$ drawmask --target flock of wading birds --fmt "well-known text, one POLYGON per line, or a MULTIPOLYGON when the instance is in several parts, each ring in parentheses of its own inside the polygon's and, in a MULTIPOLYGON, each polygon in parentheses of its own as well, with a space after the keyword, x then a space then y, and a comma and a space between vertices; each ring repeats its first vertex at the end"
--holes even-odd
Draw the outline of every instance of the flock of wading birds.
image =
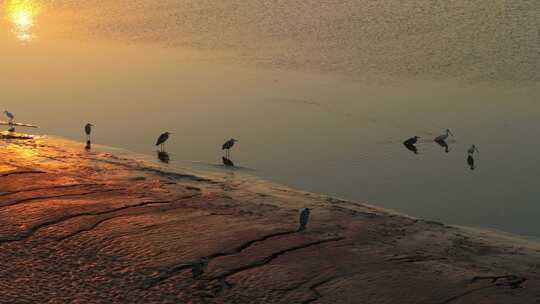
MULTIPOLYGON (((206 269, 209 261, 207 257, 203 257, 191 264, 191 270, 193 278, 197 279, 201 277, 206 269)), ((160 150, 158 152, 158 157, 161 161, 168 162, 169 160, 168 154, 165 151, 165 144, 172 132, 165 132, 158 137, 155 145, 160 146, 160 150)), ((238 140, 232 138, 226 141, 222 146, 222 148, 225 152, 225 156, 223 156, 223 163, 227 166, 235 166, 230 159, 230 151, 238 140)), ((309 220, 310 212, 310 208, 303 208, 300 212, 298 231, 304 231, 306 228, 309 220)), ((5 109, 4 113, 9 120, 8 124, 10 132, 15 132, 15 126, 29 126, 27 125, 16 124, 14 121, 14 115, 5 109)), ((86 149, 91 149, 91 136, 93 124, 87 123, 84 128, 85 133, 87 138, 86 149)))
MULTIPOLYGON (((449 151, 449 147, 446 141, 451 134, 453 136, 452 132, 447 128, 446 131, 442 134, 433 139, 436 143, 445 148, 445 152, 448 153, 449 151)), ((418 155, 418 150, 416 146, 415 146, 418 141, 421 137, 415 136, 408 139, 403 142, 403 145, 409 150, 418 155)), ((467 162, 471 170, 475 170, 475 162, 473 156, 475 152, 479 153, 479 151, 474 143, 467 151, 468 153, 467 162)))
MULTIPOLYGON (((172 132, 165 132, 158 137, 155 145, 161 147, 158 151, 158 158, 162 161, 168 163, 170 158, 165 150, 165 144, 172 132)), ((208 265, 208 258, 204 257, 193 263, 191 269, 193 278, 197 279, 203 275, 208 265)), ((226 152, 222 158, 224 166, 234 166, 233 162, 230 159, 230 151, 238 140, 231 138, 222 145, 222 150, 226 152)), ((310 208, 303 208, 300 212, 298 231, 304 231, 306 228, 309 220, 310 212, 310 208)), ((446 152, 449 152, 449 148, 446 141, 450 135, 454 136, 448 128, 443 134, 434 138, 434 141, 441 146, 444 147, 446 152)), ((407 149, 417 154, 418 152, 416 144, 421 137, 415 136, 404 141, 403 144, 407 149)), ((468 155, 467 162, 472 170, 474 170, 474 160, 473 155, 475 152, 480 153, 474 144, 468 149, 468 155)), ((93 124, 87 123, 84 128, 87 139, 86 145, 86 149, 91 149, 91 136, 93 124)), ((4 113, 9 120, 10 131, 13 132, 15 131, 14 115, 6 110, 4 113)))

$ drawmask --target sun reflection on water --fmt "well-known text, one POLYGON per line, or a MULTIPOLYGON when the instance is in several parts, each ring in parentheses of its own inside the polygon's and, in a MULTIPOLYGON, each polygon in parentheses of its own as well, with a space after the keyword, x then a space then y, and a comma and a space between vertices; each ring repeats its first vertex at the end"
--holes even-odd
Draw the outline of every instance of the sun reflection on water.
POLYGON ((38 2, 34 0, 10 0, 7 2, 6 9, 7 19, 10 21, 13 27, 12 31, 16 35, 17 39, 23 42, 30 42, 35 39, 35 35, 33 32, 33 30, 36 25, 36 19, 38 15, 40 10, 40 6, 38 2))

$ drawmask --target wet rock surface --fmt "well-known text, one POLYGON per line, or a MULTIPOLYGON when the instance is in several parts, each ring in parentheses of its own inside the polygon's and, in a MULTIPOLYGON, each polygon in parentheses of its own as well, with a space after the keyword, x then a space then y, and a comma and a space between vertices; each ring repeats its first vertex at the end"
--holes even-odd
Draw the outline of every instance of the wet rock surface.
POLYGON ((16 139, 3 140, 0 145, 0 283, 0 303, 491 303, 540 303, 540 297, 540 245, 511 236, 419 220, 366 205, 298 191, 253 178, 244 178, 233 171, 205 175, 168 171, 154 165, 102 152, 85 151, 84 146, 50 139, 16 139), (312 210, 307 230, 298 232, 298 211, 306 206, 312 210), (209 258, 203 274, 194 279, 191 268, 203 257, 209 258))

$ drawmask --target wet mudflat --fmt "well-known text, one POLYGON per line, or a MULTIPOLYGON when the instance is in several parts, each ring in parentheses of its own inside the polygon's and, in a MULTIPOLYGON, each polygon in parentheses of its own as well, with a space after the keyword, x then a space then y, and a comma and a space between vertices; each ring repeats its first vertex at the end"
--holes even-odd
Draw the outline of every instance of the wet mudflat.
POLYGON ((85 151, 83 144, 45 138, 25 139, 10 138, 0 141, 0 303, 370 303, 537 303, 540 298, 540 245, 514 236, 451 226, 413 218, 365 205, 299 191, 226 170, 204 174, 164 170, 156 165, 103 152, 85 151), (311 208, 311 218, 306 231, 298 232, 298 211, 305 207, 311 208), (208 267, 198 279, 192 278, 191 267, 202 257, 208 257, 208 267))

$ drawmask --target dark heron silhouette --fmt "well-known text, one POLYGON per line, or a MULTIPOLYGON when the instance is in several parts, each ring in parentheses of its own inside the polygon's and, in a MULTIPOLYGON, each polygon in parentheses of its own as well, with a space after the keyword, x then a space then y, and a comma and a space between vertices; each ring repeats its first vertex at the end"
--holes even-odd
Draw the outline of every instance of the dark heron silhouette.
POLYGON ((170 134, 173 134, 169 132, 164 132, 166 133, 161 134, 157 140, 156 144, 154 145, 159 146, 160 146, 160 151, 164 152, 165 147, 165 143, 168 139, 170 134))
POLYGON ((170 157, 168 153, 164 151, 158 151, 157 154, 158 159, 162 162, 168 164, 170 161, 170 157))
POLYGON ((226 157, 229 158, 230 158, 230 150, 238 140, 231 138, 231 139, 225 142, 222 146, 222 150, 225 150, 226 152, 226 157))
POLYGON ((445 140, 435 140, 436 143, 440 145, 440 146, 445 148, 445 152, 448 153, 449 153, 449 147, 445 140))
POLYGON ((418 154, 418 150, 416 146, 415 145, 417 142, 419 138, 418 136, 414 136, 414 137, 408 139, 403 142, 403 144, 407 149, 411 151, 415 154, 418 154))
POLYGON ((192 275, 194 279, 197 279, 201 277, 206 269, 209 261, 208 258, 204 257, 200 259, 200 260, 193 263, 192 266, 191 271, 192 269, 192 275))
POLYGON ((90 135, 91 137, 92 128, 94 125, 90 123, 87 123, 84 128, 87 139, 87 141, 90 141, 91 140, 90 135))
POLYGON ((222 156, 222 161, 224 166, 233 167, 234 167, 234 163, 229 158, 223 157, 222 156))
POLYGON ((89 140, 87 140, 85 147, 86 150, 90 150, 91 148, 91 141, 89 140))
POLYGON ((420 137, 416 136, 413 137, 408 139, 403 142, 404 145, 415 145, 420 137))
POLYGON ((13 122, 14 118, 14 115, 10 112, 6 110, 5 109, 4 113, 9 120, 9 122, 13 122))
POLYGON ((468 155, 467 159, 467 163, 469 166, 471 170, 475 170, 475 161, 472 155, 468 155))
POLYGON ((404 143, 404 145, 406 148, 407 149, 413 152, 414 154, 418 154, 418 150, 416 146, 411 144, 408 144, 404 143))
POLYGON ((310 209, 308 208, 305 208, 300 211, 299 225, 300 223, 298 231, 304 231, 306 228, 309 221, 310 211, 310 209))

